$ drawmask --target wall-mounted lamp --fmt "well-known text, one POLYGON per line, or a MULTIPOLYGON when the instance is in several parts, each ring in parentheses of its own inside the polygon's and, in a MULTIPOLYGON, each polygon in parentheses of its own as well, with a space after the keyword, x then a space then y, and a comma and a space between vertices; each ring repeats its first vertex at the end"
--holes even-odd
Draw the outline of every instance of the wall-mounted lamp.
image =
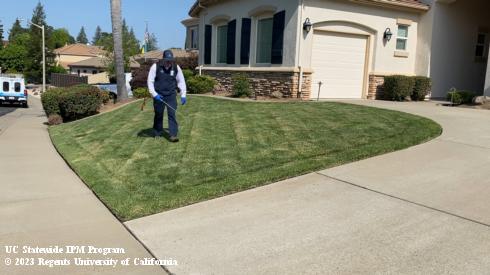
POLYGON ((309 18, 306 18, 306 19, 303 25, 303 28, 306 33, 309 33, 311 31, 312 25, 312 24, 309 18))
POLYGON ((392 33, 390 28, 387 28, 384 33, 384 37, 383 35, 384 40, 389 41, 390 41, 393 35, 393 33, 392 33))

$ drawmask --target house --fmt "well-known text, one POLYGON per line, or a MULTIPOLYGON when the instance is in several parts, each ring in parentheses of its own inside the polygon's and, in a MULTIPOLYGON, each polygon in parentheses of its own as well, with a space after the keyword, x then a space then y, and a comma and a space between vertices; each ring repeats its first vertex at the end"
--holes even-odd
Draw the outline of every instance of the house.
MULTIPOLYGON (((159 50, 153 50, 155 51, 151 51, 137 55, 132 57, 133 59, 141 64, 147 61, 154 62, 159 61, 157 60, 162 59, 163 55, 163 51, 159 50)), ((171 50, 175 58, 186 58, 195 56, 198 52, 191 50, 180 49, 176 48, 173 48, 169 50, 171 50)))
POLYGON ((78 44, 71 44, 54 50, 56 65, 62 66, 66 69, 69 69, 69 65, 78 62, 97 57, 101 58, 105 56, 106 52, 100 47, 77 43, 78 44))
POLYGON ((451 87, 490 94, 490 71, 487 67, 490 37, 490 19, 487 15, 490 8, 490 2, 484 0, 261 0, 199 0, 191 7, 189 15, 198 22, 198 43, 200 68, 204 73, 215 77, 224 89, 229 89, 231 76, 238 71, 249 76, 258 95, 269 95, 276 90, 286 97, 307 99, 314 98, 376 98, 381 95, 384 76, 396 74, 429 76, 433 79, 432 98, 443 98, 451 87))
MULTIPOLYGON (((101 73, 105 71, 107 67, 108 62, 106 57, 94 57, 80 61, 68 64, 70 74, 76 74, 80 76, 87 76, 101 73)), ((136 69, 140 67, 140 64, 133 59, 130 59, 130 69, 136 69)))
POLYGON ((192 51, 197 51, 199 47, 199 19, 197 18, 189 18, 187 19, 182 21, 181 23, 186 27, 186 31, 185 50, 192 51))

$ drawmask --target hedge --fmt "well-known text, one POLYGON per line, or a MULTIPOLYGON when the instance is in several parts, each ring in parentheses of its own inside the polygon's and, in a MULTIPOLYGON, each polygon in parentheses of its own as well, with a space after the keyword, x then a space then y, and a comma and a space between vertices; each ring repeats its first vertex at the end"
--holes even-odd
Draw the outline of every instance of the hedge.
POLYGON ((458 105, 463 104, 468 104, 472 103, 473 99, 476 95, 475 93, 469 91, 459 90, 458 90, 454 88, 448 92, 446 99, 454 104, 458 105))
POLYGON ((211 93, 214 89, 215 84, 216 86, 216 82, 213 77, 202 75, 201 76, 197 75, 192 77, 187 80, 187 85, 188 91, 189 93, 200 94, 211 93))
POLYGON ((400 75, 394 75, 392 76, 386 76, 384 80, 384 98, 388 100, 403 101, 410 97, 411 97, 414 87, 415 83, 415 79, 412 77, 400 75))
POLYGON ((413 77, 414 79, 414 84, 413 91, 411 95, 411 99, 415 101, 421 101, 425 100, 426 96, 430 93, 432 84, 431 79, 427 77, 419 76, 413 77))
POLYGON ((74 120, 89 116, 97 113, 102 104, 103 104, 109 100, 109 94, 91 85, 84 84, 65 88, 58 88, 50 89, 42 94, 41 98, 44 110, 48 116, 55 115, 59 115, 66 121, 74 120))

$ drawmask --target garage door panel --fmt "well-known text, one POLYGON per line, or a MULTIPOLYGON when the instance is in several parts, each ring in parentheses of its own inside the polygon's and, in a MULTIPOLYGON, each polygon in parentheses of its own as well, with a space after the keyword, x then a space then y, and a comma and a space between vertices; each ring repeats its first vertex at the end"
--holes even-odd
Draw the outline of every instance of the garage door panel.
POLYGON ((366 51, 367 45, 367 37, 359 35, 341 34, 325 32, 315 32, 314 39, 312 62, 312 66, 314 71, 313 77, 312 98, 316 98, 318 94, 318 82, 322 82, 320 98, 362 98, 362 92, 365 74, 366 51))

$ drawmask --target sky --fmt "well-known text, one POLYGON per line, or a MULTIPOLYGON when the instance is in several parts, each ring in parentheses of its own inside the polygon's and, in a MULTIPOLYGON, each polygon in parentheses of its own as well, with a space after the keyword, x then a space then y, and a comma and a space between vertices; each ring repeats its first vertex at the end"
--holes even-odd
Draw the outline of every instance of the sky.
MULTIPOLYGON (((46 14, 46 19, 47 23, 55 28, 66 28, 75 39, 83 25, 90 42, 98 24, 104 32, 112 32, 110 13, 110 0, 84 0, 80 1, 66 0, 0 0, 0 20, 4 26, 4 37, 8 37, 8 32, 17 17, 22 18, 31 19, 34 8, 39 1, 43 4, 46 14)), ((142 42, 144 38, 145 26, 145 21, 148 21, 149 33, 155 33, 160 49, 166 49, 172 47, 184 47, 185 33, 185 28, 180 22, 188 17, 188 12, 195 0, 121 0, 122 4, 122 14, 129 26, 134 28, 135 33, 138 39, 142 42)))

